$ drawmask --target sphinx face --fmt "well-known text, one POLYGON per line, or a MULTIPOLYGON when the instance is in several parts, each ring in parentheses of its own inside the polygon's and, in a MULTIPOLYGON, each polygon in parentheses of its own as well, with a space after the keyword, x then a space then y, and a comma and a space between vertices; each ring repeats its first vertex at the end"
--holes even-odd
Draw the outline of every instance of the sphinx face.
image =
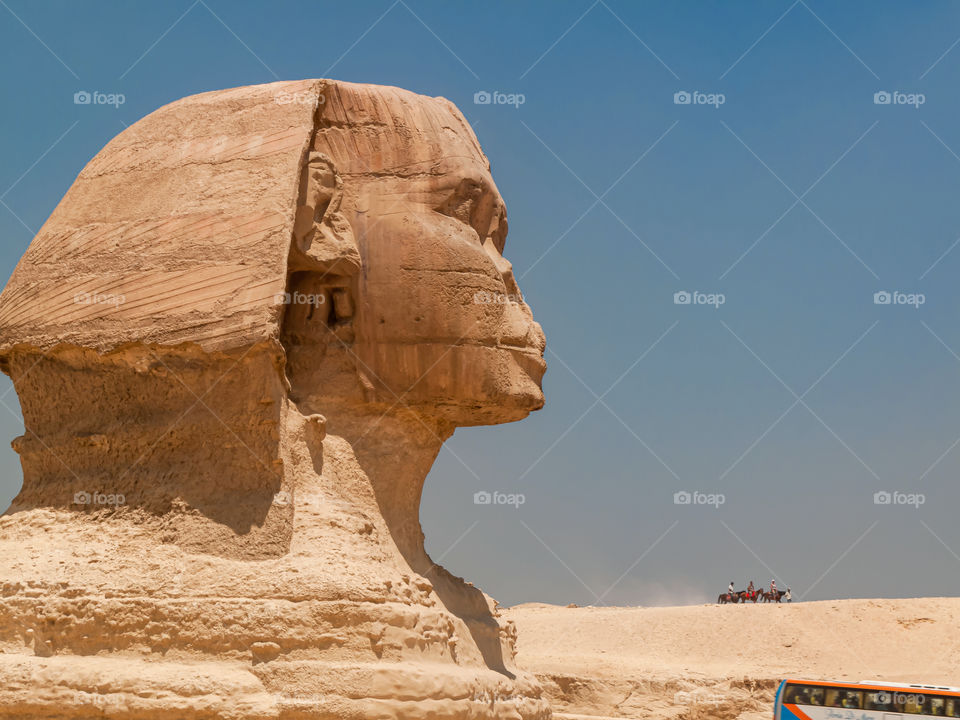
POLYGON ((502 255, 507 228, 504 203, 479 152, 464 156, 447 157, 429 164, 428 171, 364 182, 360 189, 352 223, 362 259, 356 341, 362 370, 385 402, 429 406, 459 426, 518 420, 544 404, 540 383, 545 370, 543 333, 522 297, 509 262, 502 255))
POLYGON ((503 252, 507 231, 505 204, 490 174, 489 164, 464 117, 450 102, 390 88, 336 83, 327 89, 319 106, 316 130, 301 179, 290 287, 332 300, 318 311, 294 308, 287 311, 284 331, 298 355, 298 396, 337 398, 340 393, 322 373, 308 370, 331 357, 324 346, 344 345, 360 376, 366 400, 389 407, 407 406, 459 426, 500 423, 520 419, 543 405, 544 337, 523 297, 503 252))

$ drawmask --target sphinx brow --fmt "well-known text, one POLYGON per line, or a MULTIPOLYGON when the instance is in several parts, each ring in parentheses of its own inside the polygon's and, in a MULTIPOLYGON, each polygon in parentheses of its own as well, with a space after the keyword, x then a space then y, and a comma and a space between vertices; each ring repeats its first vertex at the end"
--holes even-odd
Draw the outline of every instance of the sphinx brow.
POLYGON ((408 169, 427 164, 435 164, 443 162, 445 160, 471 160, 478 161, 477 157, 470 155, 444 155, 439 157, 405 163, 379 168, 375 170, 343 171, 339 174, 344 175, 358 176, 367 175, 373 173, 377 175, 408 169))
MULTIPOLYGON (((495 201, 498 195, 493 184, 481 176, 465 175, 452 179, 449 187, 436 188, 431 190, 416 191, 415 194, 419 194, 428 195, 433 193, 446 192, 450 194, 456 193, 461 184, 466 180, 481 188, 484 198, 494 198, 496 207, 502 207, 504 203, 495 201)), ((402 189, 394 191, 381 193, 383 197, 398 196, 410 197, 411 193, 411 189, 402 189)))

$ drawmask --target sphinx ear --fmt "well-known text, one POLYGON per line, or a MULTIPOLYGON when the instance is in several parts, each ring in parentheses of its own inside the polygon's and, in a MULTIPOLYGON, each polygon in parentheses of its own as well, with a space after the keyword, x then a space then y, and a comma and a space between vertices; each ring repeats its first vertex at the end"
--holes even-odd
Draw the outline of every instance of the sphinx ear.
POLYGON ((332 160, 323 153, 311 151, 301 173, 299 198, 294 227, 293 247, 291 251, 291 270, 318 271, 330 275, 353 276, 360 268, 361 262, 352 227, 340 211, 343 194, 343 182, 332 160))

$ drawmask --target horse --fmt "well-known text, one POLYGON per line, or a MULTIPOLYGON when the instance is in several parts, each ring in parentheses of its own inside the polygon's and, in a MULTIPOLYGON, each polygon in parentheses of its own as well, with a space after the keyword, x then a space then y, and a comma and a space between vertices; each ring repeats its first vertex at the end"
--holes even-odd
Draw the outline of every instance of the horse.
POLYGON ((763 602, 770 602, 781 603, 781 599, 786 592, 785 590, 778 590, 774 592, 769 592, 761 591, 760 594, 763 602))
POLYGON ((759 595, 758 591, 754 590, 753 593, 747 590, 742 591, 735 594, 739 597, 739 602, 744 603, 751 601, 755 603, 757 602, 759 595))
POLYGON ((735 604, 739 601, 737 593, 732 594, 728 593, 724 593, 718 596, 717 604, 721 604, 733 603, 735 604))

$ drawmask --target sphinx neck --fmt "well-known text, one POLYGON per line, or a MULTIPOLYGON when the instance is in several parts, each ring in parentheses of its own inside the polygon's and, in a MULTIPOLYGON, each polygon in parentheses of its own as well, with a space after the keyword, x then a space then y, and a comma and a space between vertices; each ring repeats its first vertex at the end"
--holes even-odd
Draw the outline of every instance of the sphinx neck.
MULTIPOLYGON (((407 410, 384 412, 359 412, 349 409, 341 409, 327 415, 326 438, 323 443, 324 468, 333 463, 342 468, 353 466, 355 476, 363 479, 397 548, 414 572, 425 574, 433 564, 425 552, 419 513, 424 482, 443 444, 453 433, 454 428, 448 423, 407 410)), ((366 489, 354 488, 351 492, 358 493, 366 489)))
POLYGON ((502 636, 493 601, 477 588, 433 562, 425 551, 424 538, 419 519, 419 510, 424 481, 445 440, 452 435, 455 426, 405 411, 384 416, 340 414, 327 425, 327 435, 323 442, 324 468, 330 463, 352 468, 352 474, 362 478, 374 498, 394 544, 411 570, 426 580, 443 607, 463 624, 461 634, 464 657, 473 652, 487 667, 512 679, 513 646, 509 639, 502 636), (465 650, 469 644, 476 650, 465 650))

